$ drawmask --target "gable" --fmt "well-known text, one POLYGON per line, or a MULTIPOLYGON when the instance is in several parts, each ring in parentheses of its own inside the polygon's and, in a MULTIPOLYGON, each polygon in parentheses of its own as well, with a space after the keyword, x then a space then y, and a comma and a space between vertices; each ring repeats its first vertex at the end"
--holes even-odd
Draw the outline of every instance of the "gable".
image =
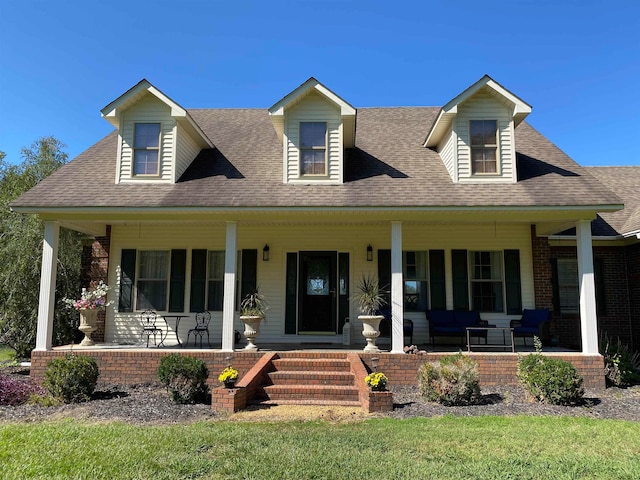
POLYGON ((102 109, 100 114, 118 130, 119 141, 117 151, 116 183, 131 181, 138 182, 175 182, 195 158, 201 149, 214 147, 212 143, 186 110, 152 85, 144 79, 102 109), (158 133, 158 140, 151 138, 153 145, 136 145, 136 125, 144 126, 158 133), (147 162, 151 157, 152 172, 140 168, 140 162, 136 163, 136 147, 141 160, 147 162))
POLYGON ((425 147, 434 148, 440 154, 452 180, 456 183, 517 183, 516 147, 514 131, 516 126, 521 123, 531 110, 530 106, 486 75, 477 82, 450 101, 441 109, 424 142, 425 147), (492 127, 492 139, 488 145, 472 145, 472 137, 470 133, 473 122, 488 122, 492 127))

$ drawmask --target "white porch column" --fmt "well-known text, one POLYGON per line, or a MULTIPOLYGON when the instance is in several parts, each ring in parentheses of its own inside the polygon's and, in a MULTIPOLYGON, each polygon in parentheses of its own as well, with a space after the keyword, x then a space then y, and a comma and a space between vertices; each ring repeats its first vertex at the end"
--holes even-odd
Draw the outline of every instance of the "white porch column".
POLYGON ((44 225, 44 235, 41 270, 38 315, 36 341, 36 350, 44 351, 52 349, 52 336, 54 315, 57 263, 59 239, 59 223, 48 221, 44 225))
POLYGON ((403 282, 402 259, 402 222, 398 221, 391 221, 391 240, 391 308, 392 324, 391 328, 392 336, 392 345, 391 353, 404 353, 404 345, 403 322, 404 317, 403 310, 403 282))
POLYGON ((576 223, 576 235, 578 268, 580 303, 580 315, 581 327, 582 349, 583 353, 598 354, 598 343, 597 322, 594 272, 592 242, 591 231, 591 220, 581 220, 576 223))
POLYGON ((223 310, 222 341, 222 351, 234 351, 234 325, 235 307, 236 285, 236 260, 237 226, 236 222, 227 222, 226 227, 225 266, 224 287, 223 310))

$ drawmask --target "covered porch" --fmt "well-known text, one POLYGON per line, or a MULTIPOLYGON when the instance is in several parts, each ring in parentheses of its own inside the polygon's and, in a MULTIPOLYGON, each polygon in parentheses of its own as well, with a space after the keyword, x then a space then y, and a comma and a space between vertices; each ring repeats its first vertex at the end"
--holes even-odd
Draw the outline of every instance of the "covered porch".
MULTIPOLYGON (((173 319, 163 325, 167 346, 185 342, 199 310, 211 311, 210 350, 179 349, 215 359, 231 354, 250 363, 256 354, 237 350, 234 333, 244 331, 237 308, 244 292, 259 285, 271 307, 261 328, 258 347, 275 351, 310 351, 361 350, 364 341, 355 305, 350 301, 356 280, 363 275, 377 276, 389 285, 390 322, 388 340, 381 343, 388 369, 409 368, 400 378, 413 383, 417 364, 426 361, 424 356, 405 355, 404 320, 413 321, 414 345, 423 346, 429 343, 429 329, 424 310, 430 308, 479 310, 482 319, 504 328, 526 308, 550 308, 549 279, 538 278, 536 236, 553 233, 572 225, 577 228, 577 254, 580 282, 580 339, 581 351, 570 355, 578 362, 602 363, 598 350, 590 218, 589 213, 554 209, 530 211, 473 211, 449 208, 436 211, 385 211, 380 209, 329 211, 313 209, 285 213, 273 210, 237 212, 233 215, 218 213, 139 215, 125 212, 89 222, 87 215, 45 220, 37 343, 33 355, 35 368, 40 360, 64 351, 51 345, 58 241, 60 225, 91 234, 106 251, 101 277, 111 286, 110 298, 115 303, 106 310, 91 354, 118 360, 108 368, 123 368, 127 357, 145 359, 134 368, 151 370, 154 377, 153 359, 168 354, 164 349, 135 349, 141 334, 140 312, 153 307, 161 317, 182 317, 178 326, 173 319), (517 252, 518 262, 507 267, 506 251, 517 252), (348 341, 343 328, 348 318, 351 327, 348 341), (161 262, 150 268, 143 263, 151 259, 161 262), (483 268, 490 276, 482 278, 483 268)), ((508 362, 513 377, 517 354, 490 351, 471 355, 508 362)), ((483 360, 490 370, 497 360, 483 360)), ((427 357, 443 353, 430 351, 427 357)))

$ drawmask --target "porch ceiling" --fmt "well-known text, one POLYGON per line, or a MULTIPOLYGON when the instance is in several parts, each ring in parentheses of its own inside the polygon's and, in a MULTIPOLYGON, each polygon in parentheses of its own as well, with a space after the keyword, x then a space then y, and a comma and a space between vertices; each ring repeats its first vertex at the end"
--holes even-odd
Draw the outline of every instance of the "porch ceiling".
POLYGON ((369 225, 376 224, 385 225, 392 221, 401 221, 408 225, 415 224, 459 224, 514 223, 536 224, 539 231, 546 235, 556 233, 572 227, 578 219, 593 220, 596 215, 594 209, 564 207, 534 208, 438 208, 421 209, 409 208, 404 209, 380 207, 376 209, 342 208, 314 209, 304 208, 276 209, 265 208, 222 210, 192 209, 144 209, 57 210, 39 214, 42 220, 59 222, 64 227, 92 235, 104 235, 106 225, 145 224, 220 224, 231 221, 243 224, 262 225, 369 225))

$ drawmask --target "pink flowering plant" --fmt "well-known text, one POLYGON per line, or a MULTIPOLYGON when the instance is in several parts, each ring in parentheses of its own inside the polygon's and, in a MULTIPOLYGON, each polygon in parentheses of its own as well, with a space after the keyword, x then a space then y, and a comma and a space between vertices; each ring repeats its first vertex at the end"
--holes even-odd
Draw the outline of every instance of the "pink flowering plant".
POLYGON ((106 307, 112 303, 111 301, 107 302, 106 299, 107 294, 110 288, 101 280, 95 287, 89 290, 82 288, 81 299, 72 299, 66 298, 62 301, 69 306, 77 310, 97 309, 106 307))

